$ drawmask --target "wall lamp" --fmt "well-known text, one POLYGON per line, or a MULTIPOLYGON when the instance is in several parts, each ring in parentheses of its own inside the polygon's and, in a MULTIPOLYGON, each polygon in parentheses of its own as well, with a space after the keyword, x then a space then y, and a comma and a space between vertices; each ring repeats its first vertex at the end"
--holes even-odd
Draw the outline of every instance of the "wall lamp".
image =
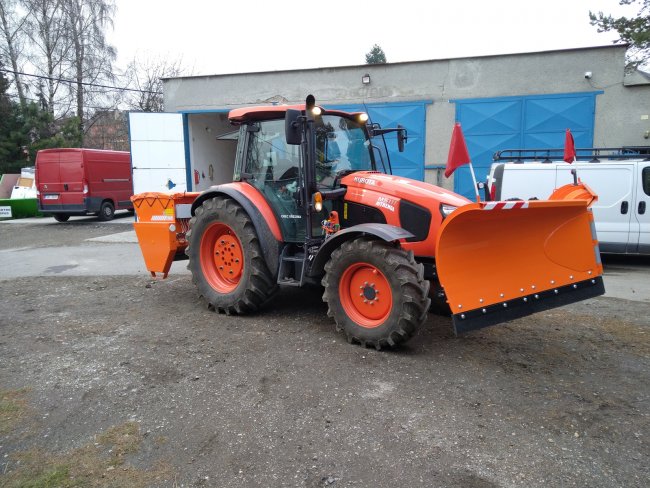
POLYGON ((371 80, 370 75, 368 74, 366 74, 362 76, 362 84, 366 85, 370 84, 371 80))

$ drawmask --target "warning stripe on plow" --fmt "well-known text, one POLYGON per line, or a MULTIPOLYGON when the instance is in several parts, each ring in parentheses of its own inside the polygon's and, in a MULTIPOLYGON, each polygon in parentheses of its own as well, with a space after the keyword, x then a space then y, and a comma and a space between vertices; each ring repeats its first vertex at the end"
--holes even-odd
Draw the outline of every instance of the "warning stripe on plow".
POLYGON ((486 202, 482 210, 506 210, 522 208, 528 208, 530 202, 526 201, 495 201, 491 202, 486 202))

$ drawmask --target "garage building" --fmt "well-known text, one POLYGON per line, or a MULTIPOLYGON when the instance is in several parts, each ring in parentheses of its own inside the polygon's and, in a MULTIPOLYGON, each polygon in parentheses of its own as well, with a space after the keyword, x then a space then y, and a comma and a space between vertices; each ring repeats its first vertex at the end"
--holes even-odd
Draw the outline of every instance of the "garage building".
POLYGON ((147 190, 201 190, 231 180, 237 137, 227 119, 228 110, 238 107, 265 104, 299 104, 310 92, 323 107, 368 112, 372 121, 387 127, 401 124, 408 129, 408 142, 403 153, 396 152, 396 144, 390 144, 393 173, 444 186, 467 196, 474 195, 467 167, 461 167, 449 181, 443 177, 453 122, 461 122, 478 180, 485 180, 494 151, 510 148, 540 148, 563 147, 565 128, 571 128, 577 147, 606 147, 650 145, 650 76, 640 71, 625 73, 625 45, 608 46, 545 52, 312 69, 172 78, 164 80, 164 100, 167 114, 130 114, 130 129, 136 190, 139 186, 137 170, 147 166, 147 190), (153 180, 159 187, 151 188, 153 180))

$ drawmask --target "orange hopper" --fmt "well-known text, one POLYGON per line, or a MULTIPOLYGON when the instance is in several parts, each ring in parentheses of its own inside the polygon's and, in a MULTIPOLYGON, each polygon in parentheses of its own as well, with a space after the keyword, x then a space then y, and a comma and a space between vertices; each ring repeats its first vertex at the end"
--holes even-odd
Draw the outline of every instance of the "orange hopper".
POLYGON ((191 216, 191 205, 199 193, 191 192, 169 194, 163 193, 149 192, 135 195, 131 197, 137 217, 134 227, 147 268, 154 278, 158 272, 166 278, 172 263, 175 259, 184 258, 184 251, 188 244, 186 237, 191 216))

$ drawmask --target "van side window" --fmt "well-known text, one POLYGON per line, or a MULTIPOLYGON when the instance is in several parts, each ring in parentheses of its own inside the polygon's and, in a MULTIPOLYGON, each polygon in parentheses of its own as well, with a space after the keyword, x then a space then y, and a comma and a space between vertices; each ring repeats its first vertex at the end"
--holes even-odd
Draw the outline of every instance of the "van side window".
POLYGON ((642 183, 643 189, 646 195, 650 196, 650 167, 647 167, 643 169, 642 174, 642 183))

